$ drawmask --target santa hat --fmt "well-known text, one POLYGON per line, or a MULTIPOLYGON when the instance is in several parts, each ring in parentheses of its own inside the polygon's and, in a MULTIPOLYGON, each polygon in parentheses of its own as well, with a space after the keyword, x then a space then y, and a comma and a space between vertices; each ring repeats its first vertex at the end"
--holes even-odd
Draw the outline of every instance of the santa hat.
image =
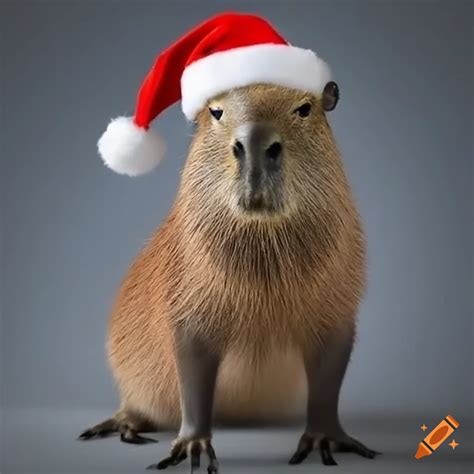
POLYGON ((120 117, 113 120, 98 142, 99 152, 107 166, 118 173, 135 176, 149 172, 158 164, 165 152, 164 141, 157 133, 149 129, 151 122, 168 107, 180 100, 183 112, 189 120, 193 120, 209 99, 233 88, 259 83, 269 83, 321 94, 330 77, 329 66, 312 51, 292 46, 264 19, 254 15, 230 13, 224 13, 213 17, 194 28, 160 54, 142 84, 137 99, 134 117, 120 117))

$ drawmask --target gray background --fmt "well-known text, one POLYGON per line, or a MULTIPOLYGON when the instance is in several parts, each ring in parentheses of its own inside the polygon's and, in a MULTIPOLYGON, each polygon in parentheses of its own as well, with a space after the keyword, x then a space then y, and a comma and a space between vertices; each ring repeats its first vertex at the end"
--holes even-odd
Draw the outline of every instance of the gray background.
MULTIPOLYGON (((265 14, 293 44, 313 49, 330 63, 343 98, 330 118, 364 222, 369 245, 369 290, 361 309, 358 342, 343 389, 341 411, 349 426, 386 455, 372 462, 340 454, 350 472, 426 472, 472 471, 472 446, 468 442, 472 425, 473 374, 472 167, 472 2, 438 2, 194 1, 105 1, 1 2, 1 76, 2 309, 1 334, 2 472, 84 472, 140 469, 166 453, 172 434, 162 434, 159 447, 129 448, 113 440, 80 444, 72 439, 84 427, 111 413, 118 401, 103 353, 107 314, 120 280, 135 254, 166 214, 174 198, 191 131, 176 105, 153 124, 168 140, 168 156, 155 173, 138 179, 123 178, 104 168, 96 152, 96 142, 111 117, 133 112, 136 91, 156 54, 186 30, 212 13, 232 9, 265 14), (449 412, 462 423, 457 439, 462 445, 453 453, 447 445, 423 464, 411 458, 422 433, 418 427, 424 422, 431 428, 449 412)), ((295 445, 299 430, 288 432, 223 432, 215 438, 225 472, 294 472, 283 463, 295 445)), ((297 472, 324 472, 316 457, 297 472)))

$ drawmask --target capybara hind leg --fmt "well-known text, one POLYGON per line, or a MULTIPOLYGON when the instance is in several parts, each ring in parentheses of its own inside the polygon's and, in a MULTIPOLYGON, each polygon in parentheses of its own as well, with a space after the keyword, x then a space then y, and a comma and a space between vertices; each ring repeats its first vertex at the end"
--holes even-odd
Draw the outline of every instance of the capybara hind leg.
POLYGON ((156 425, 142 416, 127 410, 125 412, 124 418, 120 423, 119 429, 121 441, 126 443, 135 444, 144 444, 157 442, 157 440, 150 438, 141 436, 138 432, 149 432, 156 431, 157 427, 156 425))
POLYGON ((139 432, 147 432, 152 431, 156 428, 152 423, 140 416, 132 414, 125 410, 119 410, 114 416, 84 431, 79 437, 80 440, 86 440, 104 438, 116 433, 120 434, 120 441, 133 444, 143 444, 151 442, 157 442, 156 440, 139 435, 139 432))
POLYGON ((79 435, 78 439, 83 440, 88 440, 94 438, 103 438, 118 432, 119 424, 117 420, 115 416, 104 421, 92 427, 85 430, 79 435))

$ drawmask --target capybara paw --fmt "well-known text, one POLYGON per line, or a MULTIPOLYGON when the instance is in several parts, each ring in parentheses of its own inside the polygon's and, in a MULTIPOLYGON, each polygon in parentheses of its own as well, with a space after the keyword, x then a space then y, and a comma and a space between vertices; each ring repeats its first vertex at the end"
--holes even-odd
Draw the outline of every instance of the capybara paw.
POLYGON ((350 436, 343 434, 338 436, 312 435, 308 433, 304 433, 300 439, 297 449, 289 461, 289 464, 299 464, 311 453, 317 441, 323 465, 338 465, 332 455, 331 448, 331 442, 333 442, 337 451, 344 452, 352 452, 367 458, 372 459, 377 455, 381 453, 370 449, 350 436))
POLYGON ((125 443, 134 444, 139 444, 154 443, 158 440, 141 436, 136 429, 132 428, 127 422, 118 421, 114 418, 111 418, 93 427, 86 430, 79 435, 78 439, 85 441, 93 439, 105 438, 114 434, 119 433, 120 435, 120 440, 125 443))
POLYGON ((174 466, 178 464, 188 457, 190 458, 191 474, 200 466, 200 460, 202 452, 206 453, 209 462, 207 468, 208 474, 218 474, 218 463, 214 449, 209 438, 178 438, 172 445, 170 456, 155 464, 150 465, 147 469, 156 469, 160 470, 165 469, 170 466, 174 466))

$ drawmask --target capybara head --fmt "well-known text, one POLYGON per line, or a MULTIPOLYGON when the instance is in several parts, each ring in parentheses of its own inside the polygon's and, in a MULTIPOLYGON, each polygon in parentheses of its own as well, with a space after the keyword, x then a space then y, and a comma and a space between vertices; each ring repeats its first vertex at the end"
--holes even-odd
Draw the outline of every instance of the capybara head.
POLYGON ((197 129, 184 172, 183 188, 192 194, 192 199, 210 206, 225 206, 237 216, 254 219, 276 218, 288 216, 305 206, 322 206, 331 195, 333 188, 337 188, 342 173, 340 161, 325 113, 334 108, 338 99, 337 85, 332 82, 327 84, 322 95, 318 96, 298 90, 272 85, 258 84, 234 89, 210 100, 207 105, 197 116, 197 129))

